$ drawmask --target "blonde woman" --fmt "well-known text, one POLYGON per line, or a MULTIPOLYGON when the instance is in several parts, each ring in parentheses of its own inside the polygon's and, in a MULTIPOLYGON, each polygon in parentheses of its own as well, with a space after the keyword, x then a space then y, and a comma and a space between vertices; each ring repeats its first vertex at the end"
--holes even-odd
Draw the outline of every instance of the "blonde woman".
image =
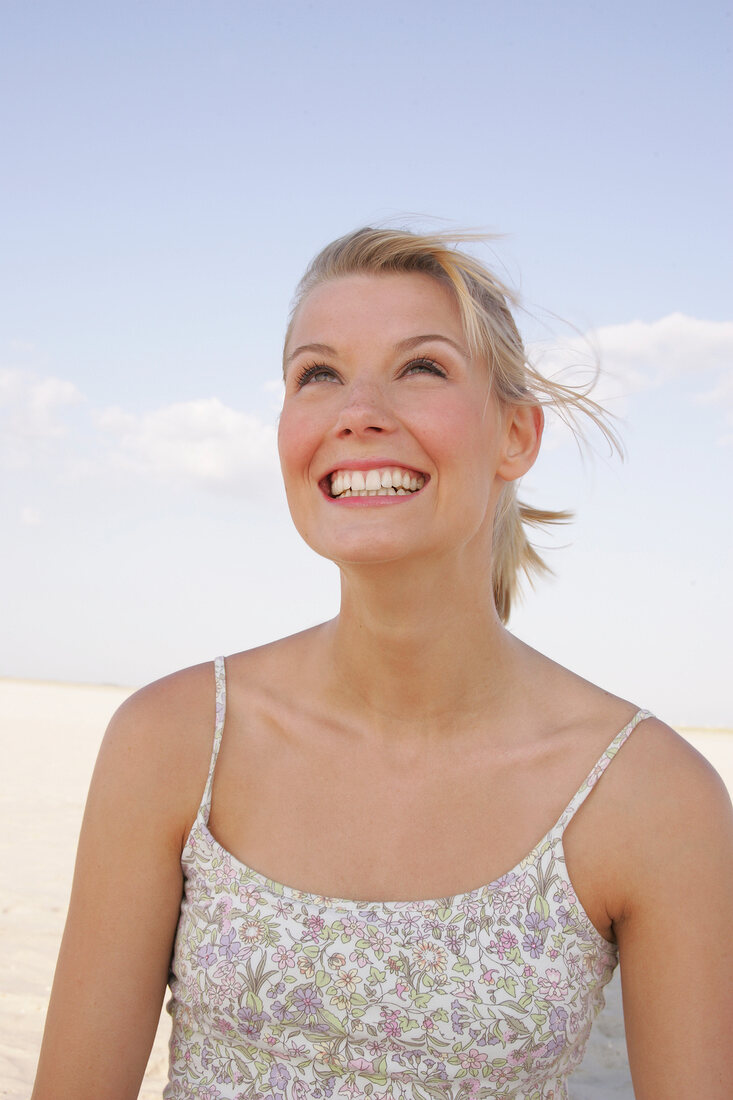
POLYGON ((69 916, 58 965, 34 1095, 35 1100, 129 1100, 138 1092, 167 982, 172 1020, 169 1098, 392 1098, 442 1100, 485 1097, 562 1098, 619 957, 631 1069, 637 1100, 723 1100, 733 1093, 731 943, 733 920, 733 847, 730 802, 719 778, 695 751, 649 713, 594 686, 521 643, 505 628, 520 571, 542 568, 525 527, 559 518, 519 504, 516 485, 537 458, 547 404, 572 421, 604 418, 588 396, 554 384, 529 367, 503 285, 453 238, 367 228, 332 243, 314 260, 299 288, 284 350, 285 399, 278 432, 281 461, 293 521, 307 543, 341 570, 342 599, 339 617, 295 636, 173 675, 135 694, 114 717, 101 751, 86 810, 69 916))

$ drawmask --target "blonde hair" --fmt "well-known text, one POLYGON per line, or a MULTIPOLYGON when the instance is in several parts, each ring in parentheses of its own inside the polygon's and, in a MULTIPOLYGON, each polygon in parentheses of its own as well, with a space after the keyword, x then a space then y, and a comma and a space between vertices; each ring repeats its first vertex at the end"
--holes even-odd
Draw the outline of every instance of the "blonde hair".
MULTIPOLYGON (((494 395, 505 404, 538 405, 553 409, 580 440, 583 436, 581 425, 584 420, 596 425, 613 449, 621 451, 620 443, 602 407, 588 396, 596 378, 584 386, 567 385, 545 377, 530 363, 509 305, 518 306, 517 296, 482 262, 457 247, 461 243, 492 240, 488 234, 450 231, 422 234, 403 229, 362 228, 331 242, 311 261, 296 290, 285 339, 286 350, 298 308, 316 285, 352 274, 420 273, 430 275, 451 290, 457 302, 470 352, 487 360, 494 395)), ((495 605, 502 621, 507 622, 522 570, 532 582, 533 575, 552 572, 527 537, 526 528, 569 522, 572 512, 539 510, 518 500, 516 482, 505 484, 494 516, 492 582, 495 605)))

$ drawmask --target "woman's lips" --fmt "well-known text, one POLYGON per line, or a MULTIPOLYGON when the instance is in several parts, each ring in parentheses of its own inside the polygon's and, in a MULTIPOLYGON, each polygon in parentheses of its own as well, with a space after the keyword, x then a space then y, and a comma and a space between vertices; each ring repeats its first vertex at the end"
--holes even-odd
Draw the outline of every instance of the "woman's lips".
POLYGON ((321 491, 332 500, 358 500, 378 498, 384 500, 408 496, 418 493, 429 480, 429 476, 409 466, 396 465, 391 463, 370 464, 362 462, 338 467, 320 480, 321 491))
POLYGON ((427 475, 406 467, 382 464, 360 469, 341 467, 337 468, 324 478, 326 492, 333 500, 358 499, 378 497, 383 498, 410 495, 420 491, 428 479, 427 475))

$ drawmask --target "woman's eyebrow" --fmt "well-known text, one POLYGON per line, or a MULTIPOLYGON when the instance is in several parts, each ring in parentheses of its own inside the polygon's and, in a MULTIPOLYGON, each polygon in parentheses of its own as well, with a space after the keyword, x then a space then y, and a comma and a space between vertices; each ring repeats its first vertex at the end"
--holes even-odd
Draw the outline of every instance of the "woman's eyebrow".
MULTIPOLYGON (((441 334, 431 333, 408 337, 395 344, 395 351, 406 351, 411 350, 423 343, 439 341, 446 343, 464 356, 468 354, 465 348, 450 338, 441 334)), ((337 354, 336 349, 329 345, 317 342, 300 345, 294 349, 285 359, 286 367, 298 355, 305 352, 314 354, 331 355, 337 354)))
POLYGON ((448 337, 441 334, 432 333, 430 334, 423 334, 406 338, 395 345, 396 350, 401 351, 411 350, 422 343, 440 341, 446 343, 459 352, 463 356, 467 357, 468 353, 465 348, 455 341, 448 337))
POLYGON ((285 365, 289 365, 292 360, 299 354, 305 352, 328 355, 335 355, 336 351, 332 346, 320 343, 311 343, 297 346, 285 359, 285 365))

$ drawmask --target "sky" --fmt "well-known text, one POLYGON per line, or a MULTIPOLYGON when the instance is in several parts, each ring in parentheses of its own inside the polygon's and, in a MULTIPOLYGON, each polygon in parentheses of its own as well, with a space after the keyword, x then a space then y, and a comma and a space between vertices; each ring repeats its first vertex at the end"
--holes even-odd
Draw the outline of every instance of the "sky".
POLYGON ((504 236, 479 253, 520 291, 527 308, 518 318, 532 353, 549 373, 598 354, 605 371, 598 392, 619 419, 626 461, 611 458, 596 438, 585 456, 556 424, 522 492, 532 504, 575 509, 578 520, 549 541, 554 576, 529 591, 509 624, 516 634, 586 677, 682 726, 733 726, 730 661, 733 436, 732 183, 729 129, 733 9, 723 3, 574 3, 375 0, 371 3, 131 2, 124 4, 3 0, 0 11, 0 419, 0 675, 137 685, 180 667, 267 641, 336 614, 338 571, 303 546, 289 524, 275 453, 281 346, 292 292, 309 259, 327 241, 362 224, 479 228, 504 236))

